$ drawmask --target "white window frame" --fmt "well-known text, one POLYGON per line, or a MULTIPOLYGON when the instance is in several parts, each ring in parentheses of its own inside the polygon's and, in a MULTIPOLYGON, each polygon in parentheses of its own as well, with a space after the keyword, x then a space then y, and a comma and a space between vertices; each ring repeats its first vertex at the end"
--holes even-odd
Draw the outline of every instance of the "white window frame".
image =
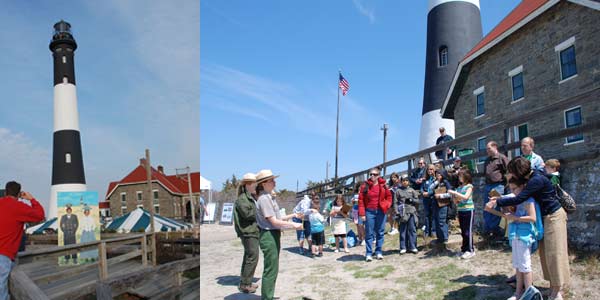
POLYGON ((159 204, 155 204, 153 205, 154 213, 160 215, 160 206, 159 204), (159 211, 157 212, 156 208, 157 210, 157 207, 159 211))
POLYGON ((71 153, 67 152, 66 154, 65 152, 65 163, 70 164, 71 164, 72 160, 71 153))
POLYGON ((63 55, 62 58, 62 62, 63 64, 67 62, 67 60, 66 56, 63 55))
MULTIPOLYGON (((477 137, 476 144, 476 151, 478 152, 482 150, 485 150, 485 148, 483 149, 479 149, 479 141, 483 139, 487 139, 487 137, 488 136, 483 136, 478 138, 477 137)), ((479 165, 483 164, 485 161, 485 159, 479 158, 478 157, 476 164, 479 165)), ((486 141, 486 146, 487 144, 487 140, 486 141)))
POLYGON ((125 203, 126 205, 127 201, 126 196, 126 192, 121 192, 120 195, 120 200, 121 204, 125 203), (123 199, 124 197, 122 196, 125 196, 125 199, 123 199))
POLYGON ((448 47, 445 45, 444 45, 438 49, 438 68, 442 68, 448 65, 449 59, 449 54, 448 47), (442 64, 442 51, 445 50, 445 54, 446 62, 445 64, 442 64))
POLYGON ((524 66, 520 65, 507 73, 509 78, 509 82, 511 91, 511 104, 524 100, 524 76, 522 74, 523 81, 523 97, 517 98, 519 99, 514 99, 514 94, 513 77, 519 74, 523 73, 523 67, 524 66))
POLYGON ((139 202, 143 202, 143 192, 141 191, 136 191, 136 201, 139 202), (141 198, 140 196, 141 194, 141 198))
MULTIPOLYGON (((582 123, 579 125, 577 126, 582 126, 583 124, 583 110, 581 109, 581 105, 564 110, 563 112, 564 126, 565 130, 567 127, 567 112, 577 109, 581 110, 580 111, 582 123)), ((585 139, 583 135, 582 133, 582 138, 579 140, 571 142, 568 142, 568 137, 565 137, 565 142, 564 146, 565 146, 582 143, 586 140, 585 139)))
POLYGON ((559 69, 559 76, 560 80, 558 83, 560 84, 567 81, 577 77, 579 73, 576 73, 576 74, 566 78, 562 78, 562 66, 560 54, 562 51, 574 45, 576 40, 574 35, 573 36, 554 47, 554 49, 556 53, 558 61, 559 69))
POLYGON ((484 116, 485 116, 485 86, 481 86, 473 91, 473 95, 475 96, 475 115, 474 119, 478 119, 484 116), (477 98, 479 94, 484 94, 484 113, 480 115, 477 115, 477 98))
POLYGON ((123 215, 127 214, 127 207, 121 207, 121 215, 123 215))

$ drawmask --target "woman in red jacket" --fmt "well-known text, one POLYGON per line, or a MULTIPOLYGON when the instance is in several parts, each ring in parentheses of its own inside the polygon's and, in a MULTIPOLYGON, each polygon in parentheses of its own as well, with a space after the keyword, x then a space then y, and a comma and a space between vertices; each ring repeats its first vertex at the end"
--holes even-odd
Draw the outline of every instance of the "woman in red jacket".
POLYGON ((359 215, 365 224, 366 232, 366 262, 372 261, 373 250, 372 245, 373 239, 375 234, 376 242, 375 254, 377 259, 383 259, 382 252, 382 246, 384 242, 384 235, 386 220, 386 213, 391 206, 392 202, 392 196, 390 191, 386 185, 386 181, 379 176, 380 172, 379 168, 372 168, 369 173, 369 179, 361 185, 359 192, 359 215))

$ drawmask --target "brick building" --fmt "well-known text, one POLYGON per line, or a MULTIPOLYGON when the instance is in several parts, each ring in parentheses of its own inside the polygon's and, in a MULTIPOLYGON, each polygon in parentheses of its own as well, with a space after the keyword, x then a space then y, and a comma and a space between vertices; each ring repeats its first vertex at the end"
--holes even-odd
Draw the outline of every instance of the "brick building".
MULTIPOLYGON (((571 193, 578 203, 578 211, 569 217, 569 239, 576 244, 592 248, 600 248, 600 197, 597 191, 600 190, 600 160, 599 156, 600 142, 600 52, 600 3, 592 1, 524 0, 465 56, 459 65, 442 108, 442 117, 455 119, 455 137, 467 136, 482 129, 491 128, 500 123, 502 128, 479 135, 457 147, 484 151, 486 143, 493 140, 502 146, 513 143, 526 136, 533 136, 536 140, 534 151, 545 159, 556 158, 562 162, 563 187, 571 193), (556 134, 567 128, 578 128, 568 136, 556 134)), ((518 148, 507 153, 512 157, 520 154, 518 148)), ((483 203, 479 193, 475 199, 481 209, 483 203)))
MULTIPOLYGON (((191 220, 191 206, 188 187, 187 174, 179 175, 166 175, 162 166, 155 168, 151 168, 152 193, 151 198, 154 211, 162 216, 171 218, 191 220)), ((145 167, 146 163, 145 159, 140 159, 140 164, 120 181, 111 182, 108 187, 105 200, 108 204, 110 215, 114 218, 125 214, 139 207, 148 210, 149 202, 149 198, 147 184, 147 176, 145 167)), ((200 172, 190 173, 192 193, 192 198, 194 201, 194 207, 197 211, 200 195, 200 172)))

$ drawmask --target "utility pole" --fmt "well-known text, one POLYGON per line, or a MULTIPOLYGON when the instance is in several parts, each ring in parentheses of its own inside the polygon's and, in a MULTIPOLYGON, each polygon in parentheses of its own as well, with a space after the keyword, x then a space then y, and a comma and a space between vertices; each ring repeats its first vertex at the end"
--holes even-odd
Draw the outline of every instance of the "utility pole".
POLYGON ((157 262, 156 247, 155 220, 154 217, 154 207, 152 197, 152 181, 150 157, 149 149, 145 149, 146 169, 147 178, 148 194, 148 198, 147 202, 150 202, 149 208, 151 220, 151 231, 152 235, 151 239, 152 259, 152 265, 155 266, 157 262))
POLYGON ((325 181, 327 181, 329 177, 328 178, 328 173, 330 165, 330 164, 327 160, 326 162, 326 174, 325 181))
POLYGON ((192 220, 192 224, 194 225, 196 224, 195 217, 195 208, 194 201, 192 193, 192 189, 190 173, 190 167, 188 166, 186 167, 187 173, 188 187, 189 193, 191 210, 192 220))
POLYGON ((384 142, 383 149, 383 165, 384 163, 383 172, 383 176, 387 175, 386 174, 386 169, 385 165, 386 161, 387 140, 387 131, 389 128, 389 126, 386 122, 385 124, 384 122, 383 127, 379 128, 383 131, 383 144, 384 142))

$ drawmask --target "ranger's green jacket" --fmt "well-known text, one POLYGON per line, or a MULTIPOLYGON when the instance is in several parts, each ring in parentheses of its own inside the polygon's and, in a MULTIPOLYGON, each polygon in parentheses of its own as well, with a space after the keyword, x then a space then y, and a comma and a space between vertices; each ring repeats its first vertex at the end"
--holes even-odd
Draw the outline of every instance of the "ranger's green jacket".
POLYGON ((244 193, 240 194, 238 198, 235 203, 234 214, 234 224, 236 232, 238 237, 259 237, 259 229, 256 220, 256 205, 255 201, 253 197, 248 191, 244 193))

